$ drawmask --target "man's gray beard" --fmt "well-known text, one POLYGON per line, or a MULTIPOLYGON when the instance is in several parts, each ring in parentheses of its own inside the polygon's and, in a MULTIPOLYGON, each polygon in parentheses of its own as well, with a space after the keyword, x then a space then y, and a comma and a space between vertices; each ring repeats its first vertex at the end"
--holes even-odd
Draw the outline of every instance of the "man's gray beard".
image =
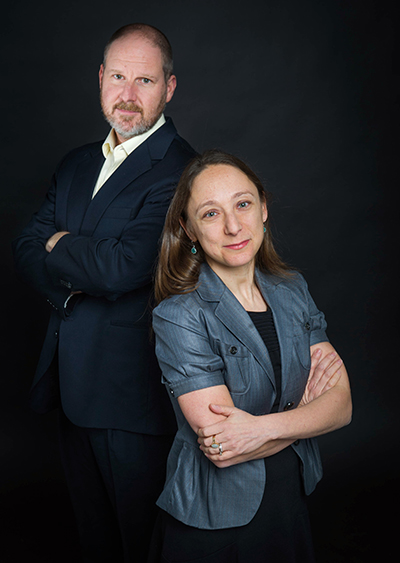
POLYGON ((139 123, 133 124, 131 128, 129 129, 124 128, 119 122, 116 122, 105 115, 106 119, 110 125, 115 131, 121 137, 127 140, 131 138, 145 133, 151 129, 155 124, 158 120, 162 114, 162 112, 151 120, 144 120, 143 117, 139 123))
MULTIPOLYGON (((126 140, 149 131, 157 122, 161 116, 165 108, 166 104, 167 91, 165 87, 165 90, 157 108, 155 117, 151 119, 145 119, 142 112, 139 123, 133 124, 130 129, 127 129, 122 126, 120 122, 116 121, 111 115, 107 115, 103 107, 102 94, 100 90, 100 102, 103 115, 106 120, 119 136, 126 140)), ((125 124, 131 120, 129 118, 125 120, 125 124)), ((134 106, 135 111, 141 109, 134 106)))

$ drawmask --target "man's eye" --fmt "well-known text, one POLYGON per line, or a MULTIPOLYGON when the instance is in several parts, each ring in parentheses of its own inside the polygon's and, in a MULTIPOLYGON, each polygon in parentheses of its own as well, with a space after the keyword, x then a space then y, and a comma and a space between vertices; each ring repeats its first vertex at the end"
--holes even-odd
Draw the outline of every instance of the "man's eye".
POLYGON ((124 77, 120 74, 114 74, 113 77, 118 80, 124 79, 122 78, 124 77))
POLYGON ((237 207, 244 208, 248 207, 249 203, 250 202, 245 201, 247 202, 241 202, 237 205, 239 206, 237 207))
POLYGON ((146 78, 142 78, 142 82, 146 84, 148 84, 152 81, 150 79, 146 78))

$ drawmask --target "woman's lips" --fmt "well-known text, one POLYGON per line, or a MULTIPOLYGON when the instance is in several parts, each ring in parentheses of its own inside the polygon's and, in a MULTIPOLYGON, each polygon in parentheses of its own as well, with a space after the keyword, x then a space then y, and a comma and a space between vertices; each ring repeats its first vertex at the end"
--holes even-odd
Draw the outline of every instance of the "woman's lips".
POLYGON ((243 248, 248 244, 250 239, 247 239, 247 240, 234 244, 228 245, 226 245, 223 247, 234 250, 239 250, 243 248))

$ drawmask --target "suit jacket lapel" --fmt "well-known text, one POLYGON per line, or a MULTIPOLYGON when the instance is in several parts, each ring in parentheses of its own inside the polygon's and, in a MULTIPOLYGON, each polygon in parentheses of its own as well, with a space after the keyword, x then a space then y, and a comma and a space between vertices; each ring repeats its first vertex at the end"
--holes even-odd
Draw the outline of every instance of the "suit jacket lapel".
POLYGON ((262 367, 275 389, 275 379, 272 365, 264 343, 248 314, 236 298, 215 273, 211 269, 208 265, 203 265, 200 280, 201 284, 198 291, 202 298, 208 301, 215 301, 219 302, 215 311, 215 315, 224 325, 253 355, 262 367))
POLYGON ((268 305, 271 309, 273 314, 275 326, 279 342, 282 367, 282 394, 289 381, 289 371, 290 367, 293 335, 292 300, 292 295, 290 291, 280 283, 280 279, 273 276, 267 276, 256 272, 256 276, 259 286, 268 305))
POLYGON ((138 177, 150 169, 152 165, 148 147, 145 142, 130 154, 105 183, 90 202, 86 210, 81 229, 82 236, 89 236, 92 234, 105 211, 116 197, 130 184, 134 182, 138 177))
POLYGON ((151 169, 155 162, 164 157, 176 134, 176 129, 171 119, 167 118, 166 123, 161 127, 129 155, 105 183, 92 200, 92 195, 94 187, 104 161, 104 157, 101 150, 101 146, 90 154, 90 158, 82 162, 77 168, 70 190, 67 207, 68 229, 73 233, 79 233, 85 236, 91 236, 104 212, 110 204, 126 186, 133 182, 141 175, 151 169))
POLYGON ((66 220, 67 230, 74 234, 79 234, 84 217, 91 200, 94 187, 102 166, 104 162, 104 158, 99 144, 99 149, 88 153, 88 156, 78 165, 70 187, 66 209, 66 220))

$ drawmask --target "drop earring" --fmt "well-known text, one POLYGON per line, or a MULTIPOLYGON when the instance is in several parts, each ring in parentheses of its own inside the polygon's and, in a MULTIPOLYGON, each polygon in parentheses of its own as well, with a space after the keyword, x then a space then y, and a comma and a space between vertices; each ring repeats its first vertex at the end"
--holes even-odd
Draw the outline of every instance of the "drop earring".
POLYGON ((195 244, 195 242, 193 241, 191 241, 192 244, 191 253, 195 255, 196 253, 197 255, 197 250, 195 244))
POLYGON ((264 225, 263 230, 264 234, 266 232, 266 228, 264 225))

